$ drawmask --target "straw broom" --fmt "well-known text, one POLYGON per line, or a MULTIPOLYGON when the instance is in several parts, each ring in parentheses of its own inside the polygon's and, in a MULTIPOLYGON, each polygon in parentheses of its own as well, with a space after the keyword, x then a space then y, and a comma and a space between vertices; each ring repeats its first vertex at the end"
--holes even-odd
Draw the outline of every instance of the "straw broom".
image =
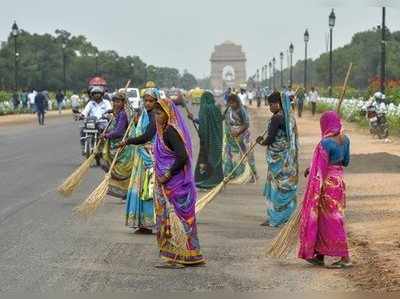
MULTIPOLYGON (((282 229, 277 236, 273 241, 270 248, 267 251, 267 256, 278 258, 283 258, 287 257, 292 250, 297 244, 299 231, 300 227, 301 213, 301 208, 302 204, 300 203, 295 212, 286 225, 282 229)), ((337 106, 337 112, 340 113, 340 108, 344 98, 347 87, 348 80, 351 72, 352 67, 352 63, 350 63, 343 86, 343 90, 337 106)))
MULTIPOLYGON (((245 160, 249 154, 254 149, 258 142, 254 142, 250 147, 242 156, 238 163, 234 168, 228 175, 228 176, 223 179, 224 180, 206 194, 199 200, 196 203, 196 213, 198 213, 218 195, 229 182, 230 182, 236 171, 241 165, 245 160)), ((262 137, 264 138, 267 132, 267 130, 263 133, 262 137)))
MULTIPOLYGON (((103 140, 101 138, 97 143, 94 149, 92 154, 60 185, 56 190, 65 197, 70 196, 81 183, 84 177, 87 173, 95 159, 95 157, 98 153, 98 151, 103 140)), ((112 122, 112 118, 106 127, 105 131, 107 131, 112 122)))
MULTIPOLYGON (((108 172, 102 182, 98 186, 88 197, 85 201, 74 209, 74 212, 80 214, 84 216, 88 216, 93 215, 96 210, 104 201, 105 197, 109 191, 109 187, 111 178, 112 171, 116 163, 119 156, 123 149, 123 146, 117 150, 111 165, 108 172)), ((135 120, 132 119, 123 137, 123 141, 127 141, 126 140, 129 134, 131 128, 135 120)))
MULTIPOLYGON (((103 140, 101 138, 96 145, 92 154, 60 185, 58 186, 57 191, 65 197, 70 196, 81 183, 85 175, 86 175, 92 164, 103 140)), ((112 118, 105 129, 105 133, 107 131, 112 122, 112 118)), ((131 81, 129 80, 125 87, 126 91, 129 86, 131 81)))

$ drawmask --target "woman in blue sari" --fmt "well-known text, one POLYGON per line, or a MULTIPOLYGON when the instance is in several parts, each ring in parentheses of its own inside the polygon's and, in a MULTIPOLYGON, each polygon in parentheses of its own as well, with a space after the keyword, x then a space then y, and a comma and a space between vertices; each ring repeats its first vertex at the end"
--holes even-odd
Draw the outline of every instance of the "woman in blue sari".
POLYGON ((267 226, 277 227, 287 222, 297 205, 298 164, 298 138, 296 122, 293 116, 289 97, 285 95, 282 100, 280 92, 274 92, 268 98, 270 109, 273 114, 267 126, 268 134, 266 138, 258 137, 257 142, 262 145, 267 147, 266 160, 268 169, 267 174, 267 180, 264 191, 267 202, 267 220, 260 225, 267 226))

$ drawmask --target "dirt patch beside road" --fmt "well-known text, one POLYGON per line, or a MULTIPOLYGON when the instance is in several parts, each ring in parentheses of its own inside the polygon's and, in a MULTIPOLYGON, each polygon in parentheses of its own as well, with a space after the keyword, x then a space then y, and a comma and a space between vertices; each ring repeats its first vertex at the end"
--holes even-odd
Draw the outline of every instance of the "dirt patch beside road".
MULTIPOLYGON (((0 127, 4 126, 20 124, 37 122, 37 115, 32 113, 30 114, 18 114, 6 115, 0 116, 0 127)), ((62 114, 60 116, 58 112, 59 111, 50 111, 46 113, 46 118, 64 117, 73 115, 72 114, 72 110, 63 110, 62 114)))

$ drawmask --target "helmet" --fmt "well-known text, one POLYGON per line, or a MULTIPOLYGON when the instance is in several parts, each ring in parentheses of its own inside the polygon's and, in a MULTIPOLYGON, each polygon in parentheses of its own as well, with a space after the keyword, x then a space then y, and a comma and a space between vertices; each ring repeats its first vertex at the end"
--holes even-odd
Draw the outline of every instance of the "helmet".
POLYGON ((384 99, 385 98, 384 94, 380 92, 376 92, 374 95, 374 98, 377 99, 384 99))
POLYGON ((104 87, 100 86, 93 86, 89 88, 89 93, 92 95, 96 93, 100 93, 100 94, 104 95, 105 91, 104 87))

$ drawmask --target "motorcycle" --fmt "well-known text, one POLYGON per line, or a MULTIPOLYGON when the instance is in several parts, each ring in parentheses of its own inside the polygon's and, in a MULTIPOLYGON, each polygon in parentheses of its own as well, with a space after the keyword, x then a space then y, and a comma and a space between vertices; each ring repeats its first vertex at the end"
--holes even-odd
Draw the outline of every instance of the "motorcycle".
MULTIPOLYGON (((81 126, 81 138, 82 154, 86 159, 90 157, 94 150, 103 131, 107 124, 108 120, 104 118, 99 119, 91 117, 92 118, 87 118, 83 119, 83 122, 81 126)), ((99 151, 95 158, 97 166, 100 166, 101 152, 99 148, 99 151)))
POLYGON ((366 110, 366 114, 369 124, 370 132, 372 135, 376 135, 380 139, 384 139, 388 138, 389 133, 389 129, 387 121, 385 112, 379 111, 375 105, 369 105, 366 110))

